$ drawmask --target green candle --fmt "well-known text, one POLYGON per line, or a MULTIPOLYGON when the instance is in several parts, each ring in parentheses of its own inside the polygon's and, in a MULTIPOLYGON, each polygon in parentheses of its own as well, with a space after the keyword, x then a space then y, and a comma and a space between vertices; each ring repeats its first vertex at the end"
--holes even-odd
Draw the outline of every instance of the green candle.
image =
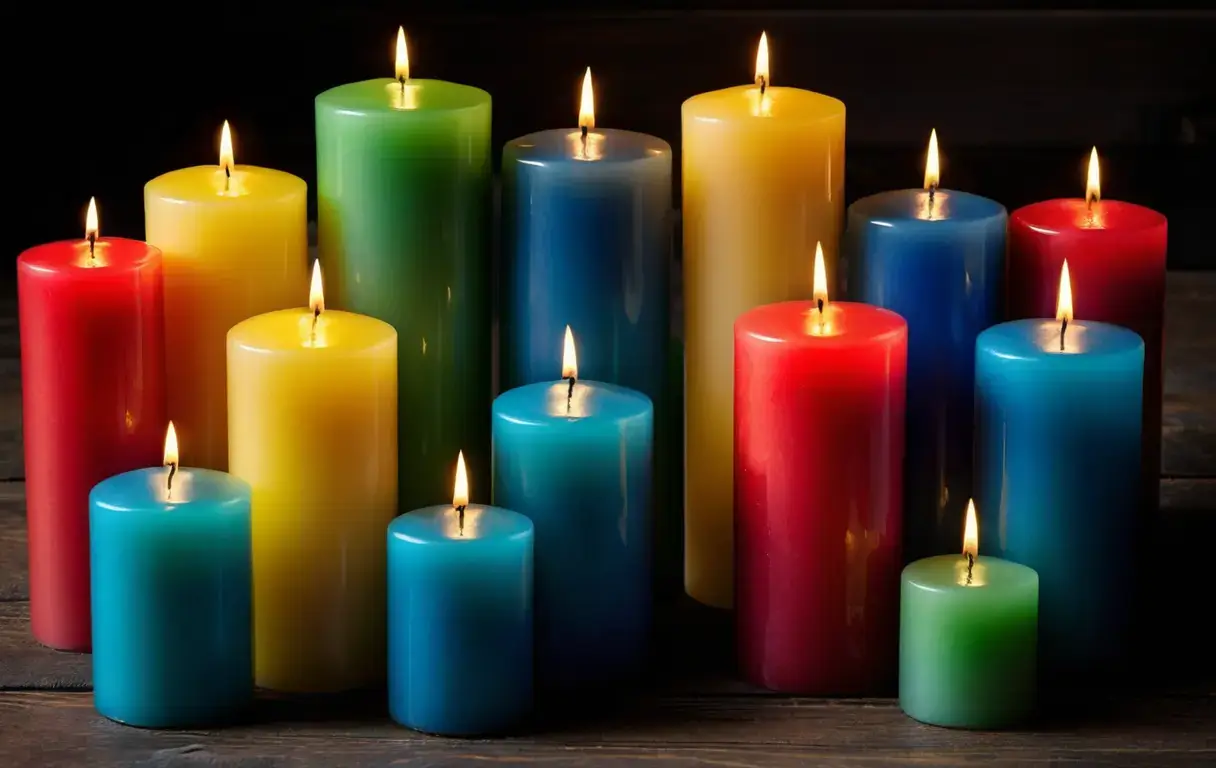
POLYGON ((318 95, 315 105, 318 173, 318 242, 328 281, 326 292, 335 307, 385 320, 398 331, 399 508, 422 508, 451 493, 451 458, 463 449, 472 467, 481 468, 472 486, 488 493, 491 380, 491 288, 490 284, 491 96, 480 89, 442 81, 410 79, 403 32, 398 32, 397 79, 377 79, 340 86, 318 95))
POLYGON ((1036 688, 1036 646, 1038 603, 1038 574, 1032 569, 1003 559, 978 556, 974 503, 968 506, 963 554, 926 558, 907 565, 902 574, 901 603, 899 697, 902 710, 916 720, 939 726, 978 729, 994 729, 1016 725, 1033 711, 1036 688))

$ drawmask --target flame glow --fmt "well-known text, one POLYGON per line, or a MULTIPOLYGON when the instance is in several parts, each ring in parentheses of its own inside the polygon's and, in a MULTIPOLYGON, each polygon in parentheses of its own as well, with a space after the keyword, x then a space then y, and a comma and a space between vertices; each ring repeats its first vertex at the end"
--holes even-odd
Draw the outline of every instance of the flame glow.
POLYGON ((973 498, 969 502, 966 514, 963 542, 963 554, 978 558, 978 527, 976 511, 973 498))
POLYGON ((396 40, 395 55, 395 79, 399 80, 406 79, 408 80, 410 76, 408 51, 403 27, 399 27, 396 40))
POLYGON ((766 88, 771 86, 771 82, 769 58, 769 52, 766 33, 762 32, 756 56, 755 75, 755 84, 766 88))
POLYGON ((456 472, 452 505, 457 508, 469 505, 469 492, 467 471, 462 451, 459 451, 456 472))
POLYGON ((179 453, 178 440, 173 422, 171 420, 168 425, 164 446, 163 461, 163 466, 177 465, 179 462, 179 453))
POLYGON ((1056 319, 1063 320, 1072 321, 1074 316, 1073 302, 1070 275, 1067 260, 1065 260, 1062 266, 1058 292, 1056 319))
POLYGON ((938 142, 935 129, 931 129, 926 160, 924 179, 924 189, 929 189, 938 187, 940 183, 940 174, 938 142))
POLYGON ((1096 146, 1092 148, 1088 166, 1086 192, 1086 202, 1090 204, 1098 202, 1101 198, 1100 177, 1100 171, 1097 151, 1096 146))
POLYGON ((230 127, 228 121, 224 120, 221 136, 219 156, 219 164, 222 169, 227 169, 231 170, 234 165, 234 158, 233 145, 230 127))
POLYGON ((822 300, 825 312, 829 303, 828 290, 828 284, 824 257, 821 242, 817 242, 813 270, 813 299, 817 302, 822 300))
POLYGON ((319 259, 314 261, 311 279, 309 297, 309 309, 315 313, 324 311, 324 304, 323 285, 319 259))
POLYGON ((561 378, 566 379, 577 379, 578 375, 578 367, 573 335, 570 326, 566 326, 564 338, 562 365, 562 373, 561 378))
POLYGON ((88 206, 86 214, 85 231, 85 238, 88 239, 91 237, 96 238, 99 234, 99 218, 95 198, 91 197, 88 206))
POLYGON ((590 129, 595 127, 594 102, 594 97, 590 66, 586 70, 582 83, 578 121, 579 128, 585 128, 590 129))

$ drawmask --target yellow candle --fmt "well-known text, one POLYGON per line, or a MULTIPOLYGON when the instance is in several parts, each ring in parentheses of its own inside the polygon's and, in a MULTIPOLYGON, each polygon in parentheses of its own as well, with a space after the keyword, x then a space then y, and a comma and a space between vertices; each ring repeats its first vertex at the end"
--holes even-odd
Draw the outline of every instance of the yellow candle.
POLYGON ((224 471, 228 466, 227 418, 224 339, 231 326, 256 314, 296 306, 306 287, 307 251, 307 188, 303 179, 277 170, 234 165, 230 129, 225 121, 222 133, 219 165, 186 168, 161 175, 145 185, 146 239, 163 251, 168 405, 184 442, 192 446, 196 466, 224 471))
POLYGON ((323 310, 319 267, 315 264, 309 308, 270 312, 239 323, 228 334, 227 359, 231 472, 251 484, 256 684, 264 688, 298 692, 333 692, 379 683, 384 679, 386 650, 385 533, 397 507, 397 332, 387 323, 359 314, 323 310))
POLYGON ((733 324, 739 314, 760 304, 809 297, 808 262, 819 240, 823 245, 829 279, 835 283, 844 176, 845 105, 837 99, 803 90, 770 86, 766 37, 762 36, 757 59, 756 84, 692 96, 682 106, 686 409, 685 524, 685 585, 690 596, 705 604, 726 609, 733 603, 733 324))

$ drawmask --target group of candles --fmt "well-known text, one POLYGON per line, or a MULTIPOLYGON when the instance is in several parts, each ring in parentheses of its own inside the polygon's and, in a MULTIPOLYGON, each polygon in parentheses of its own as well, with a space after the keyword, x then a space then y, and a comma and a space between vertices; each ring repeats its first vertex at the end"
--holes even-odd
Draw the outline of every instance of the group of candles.
MULTIPOLYGON (((91 200, 84 239, 33 247, 18 258, 33 634, 52 648, 93 652, 96 708, 110 718, 139 726, 195 725, 232 719, 251 704, 254 685, 289 692, 334 692, 387 682, 392 717, 422 731, 460 735, 508 732, 529 717, 536 684, 557 698, 639 674, 649 649, 653 515, 679 514, 655 499, 676 442, 665 432, 672 150, 661 138, 596 127, 588 69, 577 126, 513 139, 503 151, 503 394, 491 398, 490 95, 473 87, 410 77, 404 34, 398 31, 395 77, 339 86, 316 97, 319 254, 307 284, 306 183, 284 172, 236 164, 226 122, 217 164, 170 172, 145 185, 146 242, 101 237, 91 200), (469 490, 492 488, 494 506, 472 505, 469 490)), ((1040 202, 1007 215, 1000 203, 940 187, 934 133, 923 188, 875 195, 850 205, 841 261, 845 105, 829 96, 771 85, 763 36, 754 84, 695 96, 683 104, 683 204, 686 319, 685 566, 687 593, 706 605, 736 608, 741 670, 750 681, 778 690, 813 694, 865 694, 899 671, 901 703, 911 717, 945 726, 992 727, 1014 723, 1034 706, 1036 667, 1072 670, 1121 651, 1140 494, 1155 499, 1159 450, 1166 219, 1142 206, 1100 200, 1095 152, 1086 199, 1040 202), (985 522, 982 558, 974 495, 985 522)))

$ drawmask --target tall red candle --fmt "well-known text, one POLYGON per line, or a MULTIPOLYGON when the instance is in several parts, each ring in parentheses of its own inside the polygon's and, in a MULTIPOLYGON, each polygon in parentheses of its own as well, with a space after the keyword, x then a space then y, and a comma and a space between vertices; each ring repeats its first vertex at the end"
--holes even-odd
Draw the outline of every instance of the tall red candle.
POLYGON ((1014 211, 1009 217, 1008 289, 1008 314, 1010 319, 1054 317, 1060 272, 1066 258, 1076 287, 1073 297, 1076 316, 1126 327, 1140 334, 1145 344, 1142 449, 1142 507, 1148 511, 1157 509, 1161 468, 1163 336, 1167 237, 1167 217, 1149 208, 1125 202, 1101 200, 1097 152, 1091 152, 1086 199, 1058 199, 1033 204, 1014 211))
POLYGON ((159 464, 166 420, 161 252, 143 242, 117 238, 98 238, 94 204, 91 200, 85 239, 35 246, 18 257, 18 292, 22 370, 31 625, 37 641, 62 650, 85 651, 91 648, 87 494, 94 485, 112 474, 159 464))
POLYGON ((822 313, 816 300, 758 306, 739 317, 735 325, 735 501, 736 619, 742 672, 752 682, 774 690, 820 695, 865 693, 894 680, 898 642, 907 325, 902 317, 887 310, 857 303, 827 303, 818 257, 815 296, 825 301, 822 313))

